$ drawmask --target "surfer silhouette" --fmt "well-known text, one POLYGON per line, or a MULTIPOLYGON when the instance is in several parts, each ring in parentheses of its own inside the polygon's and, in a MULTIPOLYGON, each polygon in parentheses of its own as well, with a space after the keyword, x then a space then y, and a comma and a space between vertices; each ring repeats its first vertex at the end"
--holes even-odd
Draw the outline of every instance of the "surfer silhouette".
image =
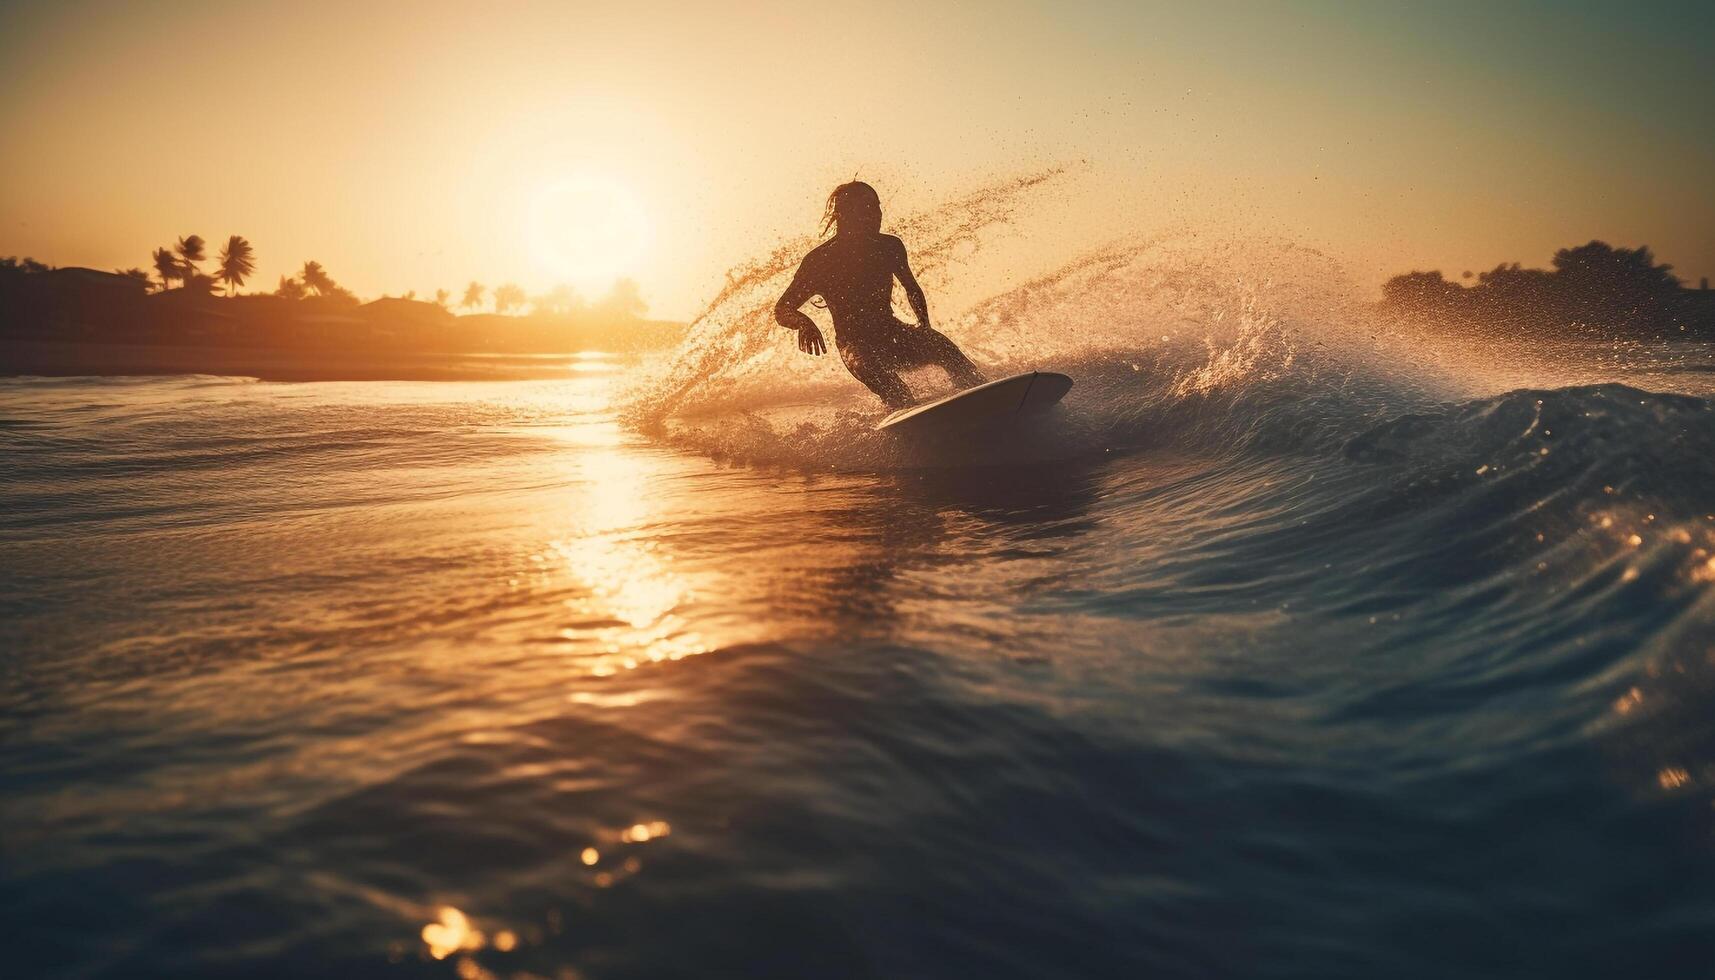
POLYGON ((911 269, 904 244, 898 237, 881 234, 882 210, 877 192, 867 183, 854 181, 838 186, 829 197, 822 232, 833 226, 835 235, 808 253, 774 310, 778 323, 796 332, 799 350, 818 357, 826 352, 826 343, 814 320, 800 308, 814 296, 821 296, 832 314, 837 350, 848 371, 893 410, 911 406, 914 397, 898 373, 904 369, 931 365, 941 367, 955 383, 968 388, 987 380, 951 340, 931 327, 926 297, 911 269), (906 324, 893 315, 891 298, 894 278, 898 278, 918 323, 906 324))

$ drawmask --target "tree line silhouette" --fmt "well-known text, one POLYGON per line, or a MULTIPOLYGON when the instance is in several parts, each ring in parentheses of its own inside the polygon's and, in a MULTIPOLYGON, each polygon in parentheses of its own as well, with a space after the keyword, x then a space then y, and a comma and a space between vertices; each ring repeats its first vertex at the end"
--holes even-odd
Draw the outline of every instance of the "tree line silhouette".
MULTIPOLYGON (((256 274, 256 250, 245 237, 232 234, 214 257, 202 236, 187 235, 152 251, 153 274, 138 267, 107 272, 79 267, 55 268, 29 257, 0 259, 0 373, 61 371, 67 350, 75 354, 79 373, 127 373, 129 368, 162 362, 143 348, 209 351, 207 370, 223 369, 218 351, 288 352, 292 356, 329 362, 363 356, 373 364, 426 355, 469 353, 557 353, 580 350, 627 350, 667 345, 682 336, 683 324, 643 319, 648 309, 634 280, 618 279, 607 295, 591 303, 563 284, 534 297, 510 281, 491 288, 473 280, 464 288, 455 317, 452 292, 441 289, 421 300, 414 292, 363 302, 316 260, 308 260, 269 292, 240 291, 256 274)), ((188 353, 172 363, 202 363, 188 353)))
POLYGON ((1715 340, 1715 294, 1706 289, 1686 289, 1668 264, 1658 264, 1648 245, 1626 249, 1597 240, 1555 252, 1550 269, 1525 268, 1519 263, 1503 263, 1477 275, 1471 286, 1448 280, 1440 271, 1414 271, 1389 279, 1383 286, 1384 306, 1413 317, 1431 319, 1448 326, 1507 331, 1589 331, 1640 336, 1697 336, 1715 340))
MULTIPOLYGON (((224 286, 230 298, 255 272, 255 251, 248 239, 232 234, 218 255, 214 274, 204 273, 200 264, 206 260, 207 243, 200 235, 181 236, 175 244, 154 249, 151 260, 159 283, 141 268, 117 269, 114 273, 139 282, 160 293, 177 287, 192 295, 212 295, 217 286, 224 286)), ((504 283, 491 289, 476 281, 467 284, 458 307, 472 312, 482 308, 485 296, 492 296, 493 311, 504 316, 527 307, 539 314, 573 314, 590 306, 609 316, 640 318, 648 311, 637 282, 629 278, 616 279, 607 296, 590 305, 568 285, 560 284, 533 298, 515 283, 504 283)), ((320 262, 308 259, 296 275, 281 275, 273 295, 296 301, 314 297, 349 306, 361 304, 355 293, 335 282, 320 262)), ((52 268, 31 258, 0 258, 0 271, 43 272, 52 268)), ((440 288, 433 295, 433 304, 451 311, 451 293, 440 288)), ((399 298, 416 300, 415 290, 399 298)))

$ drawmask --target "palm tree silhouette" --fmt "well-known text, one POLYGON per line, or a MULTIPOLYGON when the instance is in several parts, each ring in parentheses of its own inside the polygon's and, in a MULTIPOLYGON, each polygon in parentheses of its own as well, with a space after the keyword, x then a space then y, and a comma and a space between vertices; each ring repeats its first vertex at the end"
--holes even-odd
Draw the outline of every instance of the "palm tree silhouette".
POLYGON ((219 279, 227 285, 229 296, 239 286, 243 285, 245 279, 254 272, 254 252, 249 242, 240 235, 231 235, 219 258, 220 270, 219 279))
POLYGON ((481 305, 485 287, 478 282, 472 281, 467 287, 462 297, 461 306, 468 309, 477 307, 481 305))
POLYGON ((172 252, 166 247, 159 247, 152 254, 153 265, 162 282, 162 291, 171 288, 171 283, 183 278, 181 267, 172 252))
POLYGON ((304 298, 306 293, 304 283, 293 277, 281 276, 275 292, 277 296, 292 300, 300 300, 304 298))
POLYGON ((526 297, 524 290, 516 284, 507 283, 495 288, 493 295, 496 312, 503 314, 515 306, 522 305, 526 297))
POLYGON ((535 298, 533 302, 537 313, 552 314, 568 314, 582 302, 570 285, 558 284, 544 294, 535 298))
POLYGON ((199 235, 193 235, 179 238, 176 249, 181 261, 181 278, 188 284, 193 276, 201 274, 196 264, 205 258, 205 242, 199 235))
POLYGON ((615 280, 607 296, 601 301, 600 306, 609 315, 627 319, 636 319, 641 317, 648 311, 648 306, 641 296, 640 289, 636 281, 627 277, 623 277, 615 280))
POLYGON ((334 283, 319 262, 311 260, 305 262, 299 278, 304 286, 315 292, 318 297, 325 296, 336 288, 334 283))
POLYGON ((435 291, 434 303, 444 309, 448 307, 450 299, 450 293, 444 288, 435 291))

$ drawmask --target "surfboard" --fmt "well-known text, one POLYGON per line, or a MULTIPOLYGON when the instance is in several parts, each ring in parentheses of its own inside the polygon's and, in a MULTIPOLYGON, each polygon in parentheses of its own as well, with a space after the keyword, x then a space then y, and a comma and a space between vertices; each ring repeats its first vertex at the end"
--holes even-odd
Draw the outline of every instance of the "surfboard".
POLYGON ((1021 416, 1042 411, 1059 402, 1074 384, 1067 375, 1049 372, 1026 372, 973 387, 933 401, 899 410, 889 415, 875 426, 876 430, 898 433, 946 433, 1011 422, 1021 416))

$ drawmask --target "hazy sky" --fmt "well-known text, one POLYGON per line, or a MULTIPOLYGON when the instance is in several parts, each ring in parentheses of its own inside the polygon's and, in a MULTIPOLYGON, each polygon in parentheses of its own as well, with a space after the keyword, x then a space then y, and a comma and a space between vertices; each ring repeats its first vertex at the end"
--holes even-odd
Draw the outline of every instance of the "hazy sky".
POLYGON ((0 254, 29 254, 57 265, 147 266, 151 248, 193 231, 215 242, 239 232, 256 244, 263 287, 312 257, 363 296, 513 280, 536 292, 564 279, 589 294, 618 273, 636 277, 657 314, 687 316, 720 286, 724 270, 815 224, 830 185, 858 172, 880 185, 890 208, 916 209, 1041 165, 1088 161, 1048 216, 1020 229, 1017 243, 1041 269, 1110 237, 1174 226, 1283 237, 1333 253, 1365 284, 1409 268, 1484 269, 1506 259, 1545 265, 1554 248, 1595 238, 1650 246, 1688 278, 1715 273, 1715 3, 975 3, 723 4, 435 2, 0 3, 0 254))

